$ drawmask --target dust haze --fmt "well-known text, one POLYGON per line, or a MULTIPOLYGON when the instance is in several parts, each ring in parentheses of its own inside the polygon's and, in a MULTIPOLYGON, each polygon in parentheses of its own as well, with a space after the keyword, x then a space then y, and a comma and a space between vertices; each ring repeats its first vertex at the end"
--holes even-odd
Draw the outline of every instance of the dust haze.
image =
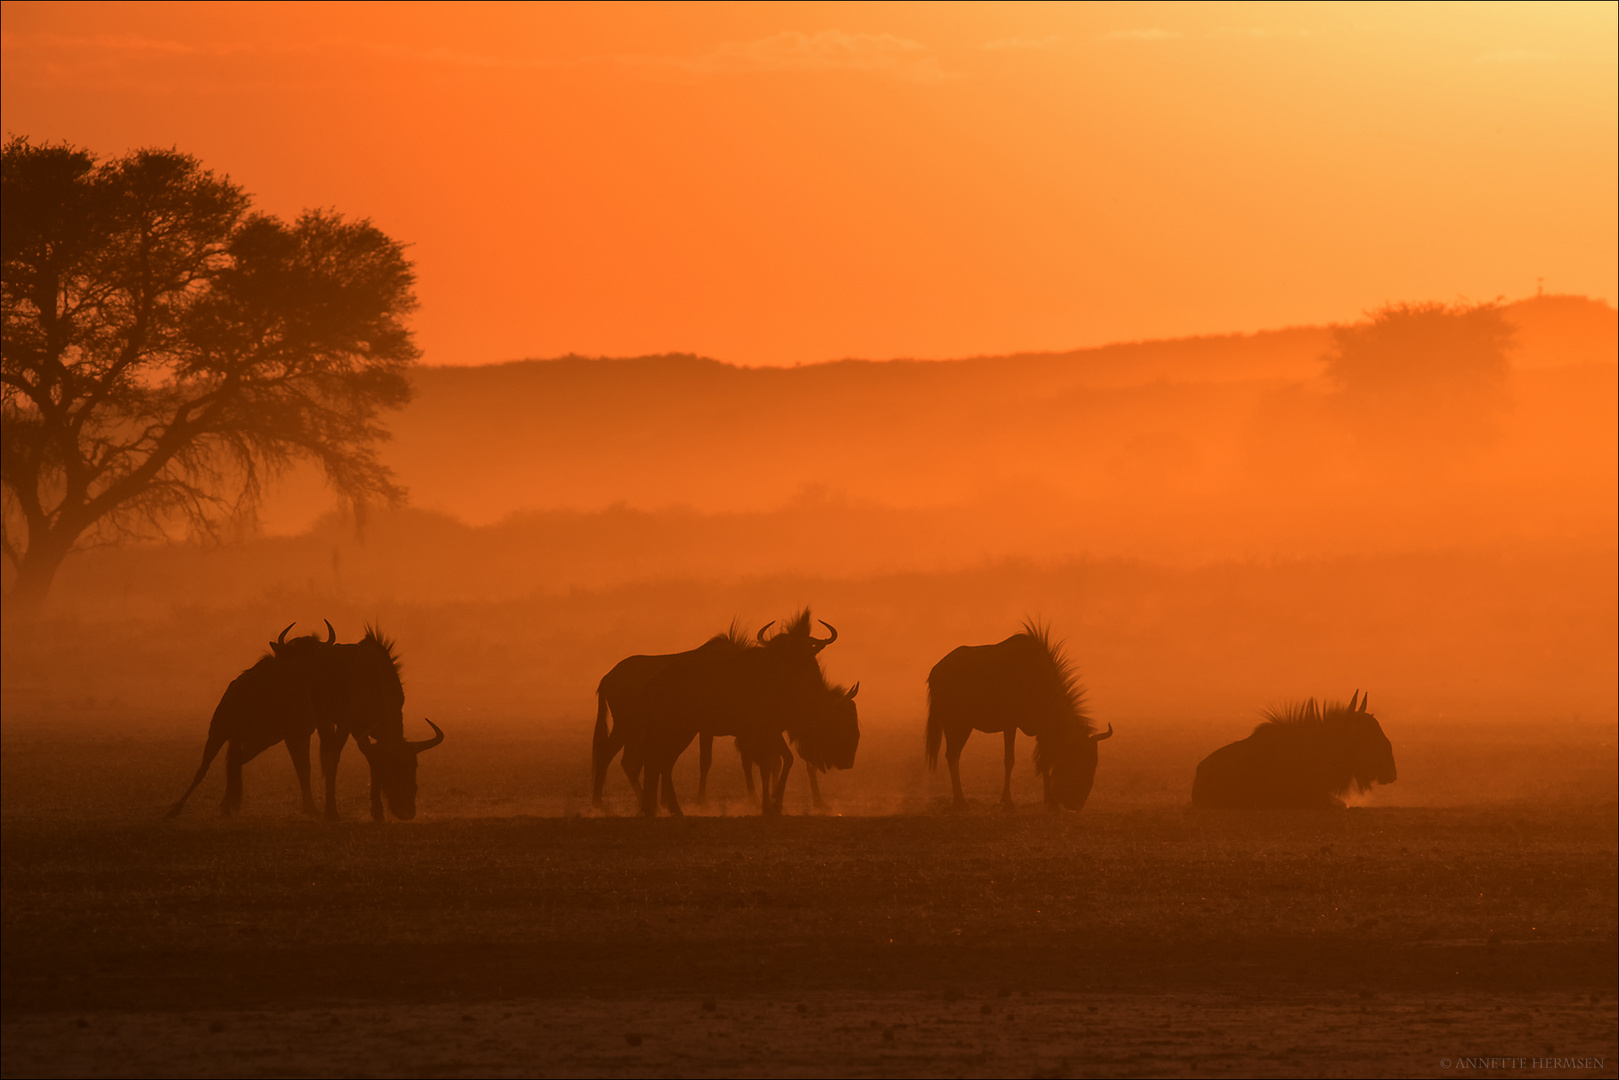
MULTIPOLYGON (((1332 328, 1320 327, 951 362, 845 361, 787 369, 746 369, 691 356, 524 361, 474 368, 422 368, 384 456, 411 494, 402 510, 340 508, 313 476, 291 475, 264 509, 262 534, 221 545, 185 541, 93 551, 66 564, 42 626, 4 639, 7 732, 42 726, 195 735, 229 673, 246 666, 286 621, 312 629, 329 617, 347 638, 374 622, 401 640, 411 714, 451 723, 462 739, 499 730, 582 751, 599 676, 625 654, 687 649, 737 618, 756 626, 807 604, 844 634, 825 660, 836 679, 861 682, 865 730, 903 759, 919 751, 927 668, 956 644, 999 639, 1030 616, 1050 621, 1079 669, 1097 717, 1121 726, 1096 797, 1144 785, 1173 798, 1190 780, 1160 761, 1165 744, 1213 745, 1247 732, 1263 705, 1367 690, 1397 745, 1454 744, 1456 760, 1376 793, 1383 801, 1492 800, 1526 789, 1611 796, 1612 758, 1568 772, 1547 746, 1612 742, 1616 696, 1615 311, 1575 297, 1538 297, 1508 305, 1511 368, 1491 402, 1365 419, 1327 375, 1332 328)), ((885 770, 861 768, 838 782, 846 799, 891 787, 885 770)))

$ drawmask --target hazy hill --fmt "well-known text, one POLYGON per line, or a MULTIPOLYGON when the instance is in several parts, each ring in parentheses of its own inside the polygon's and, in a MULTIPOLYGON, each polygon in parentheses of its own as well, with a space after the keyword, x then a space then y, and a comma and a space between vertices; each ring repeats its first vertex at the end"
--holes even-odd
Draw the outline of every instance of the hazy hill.
MULTIPOLYGON (((807 487, 823 487, 838 497, 904 507, 954 505, 1015 492, 1085 499, 1148 488, 1227 495, 1245 459, 1253 457, 1255 411, 1280 392, 1321 393, 1320 360, 1329 332, 1319 327, 955 361, 843 361, 785 369, 736 367, 693 356, 534 360, 478 367, 423 367, 416 372, 417 399, 391 422, 396 437, 385 455, 411 490, 412 504, 479 524, 527 509, 684 506, 714 512, 755 511, 783 505, 807 487)), ((1604 393, 1616 356, 1615 310, 1580 298, 1543 296, 1510 306, 1521 333, 1515 360, 1530 398, 1568 396, 1576 409, 1604 393), (1584 380, 1566 370, 1591 367, 1584 380)), ((272 531, 298 531, 331 503, 306 476, 283 489, 266 516, 272 531)))
MULTIPOLYGON (((390 454, 416 508, 373 516, 363 533, 337 515, 291 534, 214 547, 179 544, 104 549, 70 559, 57 583, 48 624, 5 634, 4 701, 8 715, 197 723, 218 696, 222 675, 244 667, 283 624, 333 618, 346 639, 374 619, 405 641, 412 707, 462 723, 553 718, 584 731, 596 678, 627 653, 688 648, 738 616, 762 622, 809 603, 845 631, 829 663, 836 678, 862 681, 862 717, 914 724, 927 668, 954 644, 1004 637, 1027 615, 1045 616, 1069 640, 1104 717, 1138 722, 1217 716, 1234 733, 1268 700, 1370 687, 1394 717, 1612 721, 1619 665, 1615 662, 1619 404, 1613 309, 1577 299, 1542 298, 1512 307, 1523 333, 1503 415, 1455 430, 1352 429, 1319 376, 1322 328, 953 362, 844 362, 791 369, 740 369, 692 357, 543 361, 418 372, 419 398, 397 418, 390 454)), ((329 500, 310 489, 282 500, 284 519, 325 513, 329 500)))

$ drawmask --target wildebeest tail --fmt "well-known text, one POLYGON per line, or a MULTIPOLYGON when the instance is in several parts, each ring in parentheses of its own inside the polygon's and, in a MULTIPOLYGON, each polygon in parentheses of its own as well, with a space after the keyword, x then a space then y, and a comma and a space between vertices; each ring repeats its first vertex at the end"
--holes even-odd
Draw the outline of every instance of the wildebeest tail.
POLYGON ((609 709, 605 685, 598 685, 598 709, 593 733, 592 754, 592 769, 593 803, 600 807, 607 769, 615 749, 611 744, 611 734, 608 727, 608 715, 609 709))
POLYGON ((937 760, 943 733, 943 724, 935 705, 932 688, 930 680, 928 700, 928 716, 926 728, 925 745, 927 763, 930 770, 936 770, 937 760))
POLYGON ((201 763, 188 789, 166 814, 166 818, 172 819, 180 814, 189 797, 204 780, 213 760, 228 740, 223 733, 224 725, 220 714, 229 698, 228 694, 217 706, 204 749, 201 763))

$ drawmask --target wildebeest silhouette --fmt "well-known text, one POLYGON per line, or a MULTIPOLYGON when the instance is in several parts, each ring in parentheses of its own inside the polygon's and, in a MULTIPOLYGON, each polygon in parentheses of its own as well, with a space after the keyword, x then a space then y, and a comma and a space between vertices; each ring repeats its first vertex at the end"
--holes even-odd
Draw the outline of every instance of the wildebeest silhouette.
POLYGON ((336 781, 340 755, 350 735, 367 760, 370 774, 371 816, 376 822, 384 819, 384 798, 391 813, 400 820, 413 820, 416 810, 418 755, 441 744, 445 736, 441 729, 429 719, 425 721, 434 731, 433 737, 418 741, 406 740, 403 728, 404 695, 395 643, 369 624, 360 642, 326 646, 329 682, 318 729, 327 795, 326 818, 336 820, 336 781))
POLYGON ((1316 699, 1268 711, 1249 737, 1217 749, 1198 765, 1193 786, 1193 806, 1223 809, 1308 809, 1343 808, 1341 798, 1352 786, 1363 793, 1375 783, 1394 783, 1397 774, 1391 745, 1375 716, 1367 712, 1367 699, 1356 691, 1347 707, 1341 701, 1318 705, 1316 699))
POLYGON ((328 638, 324 643, 314 633, 287 640, 290 623, 270 645, 271 651, 231 682, 214 711, 200 765, 190 786, 167 814, 171 818, 179 815, 192 792, 201 784, 219 750, 228 746, 226 759, 227 777, 222 813, 227 816, 239 811, 242 799, 242 765, 278 742, 286 745, 298 777, 305 813, 317 813, 311 788, 309 742, 317 726, 316 694, 321 650, 335 641, 335 632, 327 622, 328 638))
POLYGON ((340 645, 328 621, 326 641, 312 635, 286 640, 291 623, 271 645, 271 651, 229 685, 213 715, 201 763, 189 788, 168 814, 177 816, 221 749, 227 746, 227 785, 222 810, 227 816, 240 809, 242 793, 241 766, 278 742, 285 742, 298 774, 305 812, 316 813, 310 784, 309 738, 318 732, 326 791, 325 817, 336 820, 336 774, 342 748, 351 733, 368 760, 372 777, 372 818, 382 820, 384 794, 396 817, 407 820, 415 815, 416 755, 441 743, 444 733, 429 720, 435 737, 414 743, 403 738, 403 695, 393 643, 369 626, 361 642, 340 645))
MULTIPOLYGON (((801 719, 799 729, 788 728, 787 738, 804 764, 815 810, 824 810, 827 806, 819 791, 818 773, 852 768, 859 738, 858 713, 854 701, 860 687, 857 681, 851 689, 838 684, 828 685, 822 708, 814 710, 808 724, 801 719)), ((700 773, 698 802, 704 802, 707 775, 712 763, 713 734, 704 731, 700 736, 700 773)), ((744 755, 740 757, 749 798, 756 797, 753 774, 756 763, 744 755)))
MULTIPOLYGON (((665 807, 673 814, 681 813, 672 782, 673 763, 700 732, 734 737, 743 756, 761 766, 761 803, 764 814, 780 814, 784 783, 794 756, 782 733, 816 726, 831 703, 831 693, 816 655, 836 638, 816 639, 810 632, 810 614, 806 609, 777 635, 749 640, 736 631, 716 637, 699 649, 662 658, 649 679, 611 701, 615 727, 625 725, 624 745, 633 770, 642 772, 641 792, 642 814, 655 817, 660 789, 665 807)), ((827 736, 837 744, 832 753, 851 760, 858 727, 827 736)), ((606 720, 598 703, 598 733, 606 720)))
POLYGON ((1004 734, 1005 772, 1001 804, 1012 809, 1011 787, 1016 731, 1035 737, 1035 767, 1043 782, 1045 803, 1054 808, 1082 809, 1091 790, 1098 761, 1097 742, 1112 736, 1111 724, 1105 733, 1095 733, 1084 710, 1084 693, 1059 645, 1050 642, 1049 629, 1027 620, 1023 631, 995 644, 957 647, 933 667, 928 676, 929 710, 926 731, 926 755, 930 769, 936 769, 941 740, 951 775, 954 807, 967 806, 960 782, 958 758, 972 730, 1004 734))
POLYGON ((746 648, 748 644, 739 626, 734 622, 727 632, 714 636, 695 649, 683 653, 634 655, 621 660, 600 680, 597 690, 598 706, 592 745, 593 805, 602 807, 606 774, 614 757, 623 749, 622 767, 638 799, 641 795, 640 773, 644 764, 639 754, 640 732, 636 724, 645 713, 641 701, 651 681, 661 672, 695 652, 706 649, 746 648))

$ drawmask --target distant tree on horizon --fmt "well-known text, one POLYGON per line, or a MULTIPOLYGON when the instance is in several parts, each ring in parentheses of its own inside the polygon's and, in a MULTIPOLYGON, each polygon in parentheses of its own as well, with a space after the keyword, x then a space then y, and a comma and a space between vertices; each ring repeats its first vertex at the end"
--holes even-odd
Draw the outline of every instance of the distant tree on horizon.
POLYGON ((212 538, 253 522, 266 483, 300 459, 319 462, 331 486, 358 506, 371 497, 397 503, 405 493, 376 455, 376 443, 388 437, 378 414, 410 400, 406 370, 419 355, 403 317, 416 307, 413 270, 400 245, 365 220, 349 221, 331 210, 308 210, 290 223, 251 210, 247 193, 177 150, 143 149, 101 163, 87 150, 16 137, 5 142, 0 163, 0 214, 3 218, 3 345, 0 351, 0 487, 3 491, 3 550, 15 575, 6 600, 13 611, 38 612, 63 561, 76 549, 162 535, 178 525, 212 538))
POLYGON ((1508 401, 1509 358, 1516 334, 1500 303, 1460 304, 1426 302, 1390 304, 1370 313, 1365 321, 1333 328, 1324 371, 1350 421, 1362 435, 1391 440, 1397 446, 1417 443, 1465 445, 1491 440, 1497 432, 1498 420, 1508 401))

